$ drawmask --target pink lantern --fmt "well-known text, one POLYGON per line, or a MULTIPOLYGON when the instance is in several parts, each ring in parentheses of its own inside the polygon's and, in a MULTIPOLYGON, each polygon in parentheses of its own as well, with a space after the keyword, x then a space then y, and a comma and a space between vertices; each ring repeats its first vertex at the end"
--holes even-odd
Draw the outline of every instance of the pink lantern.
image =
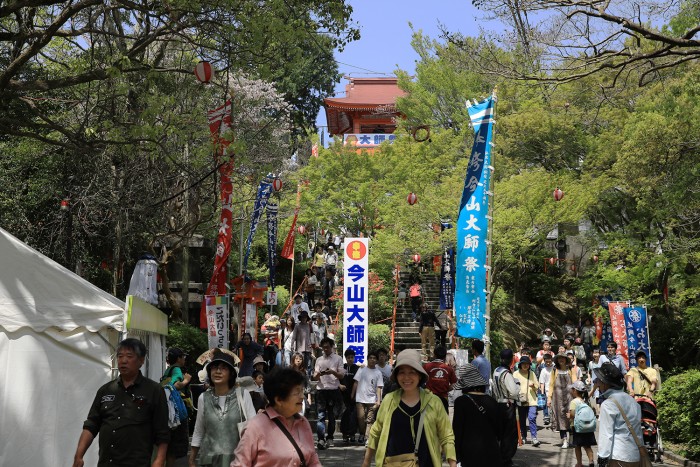
POLYGON ((407 201, 409 205, 413 205, 417 203, 417 196, 415 193, 411 192, 407 197, 407 201))
POLYGON ((564 193, 558 186, 553 192, 553 194, 554 200, 558 202, 559 201, 563 198, 564 194, 564 193))
POLYGON ((557 261, 555 257, 550 257, 549 259, 549 263, 552 265, 554 265, 556 262, 557 261))
POLYGON ((65 198, 61 200, 60 205, 60 210, 65 211, 67 211, 69 208, 69 199, 67 198, 65 198))
POLYGON ((210 63, 206 61, 200 61, 196 66, 194 72, 197 80, 203 83, 209 83, 213 78, 214 74, 214 70, 210 63))
POLYGON ((306 232, 306 227, 303 225, 299 225, 297 231, 298 229, 299 234, 304 235, 306 232))
POLYGON ((421 258, 420 254, 414 254, 412 257, 412 258, 415 263, 419 263, 421 259, 421 258))
POLYGON ((282 188, 283 184, 281 180, 282 179, 276 178, 272 181, 272 187, 275 192, 279 192, 282 188))

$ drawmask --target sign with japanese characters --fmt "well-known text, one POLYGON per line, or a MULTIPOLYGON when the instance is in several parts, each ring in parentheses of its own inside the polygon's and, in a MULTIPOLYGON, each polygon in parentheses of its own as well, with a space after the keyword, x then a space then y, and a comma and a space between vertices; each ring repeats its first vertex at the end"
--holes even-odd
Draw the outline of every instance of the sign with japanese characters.
POLYGON ((484 339, 486 329, 487 275, 490 267, 487 263, 488 223, 488 210, 490 194, 489 188, 491 172, 490 159, 492 147, 493 109, 495 95, 477 104, 471 105, 467 108, 475 133, 475 137, 465 180, 457 225, 457 243, 456 278, 454 302, 458 337, 484 339))
POLYGON ((207 331, 209 348, 228 348, 229 342, 229 326, 228 297, 220 295, 216 296, 208 295, 205 298, 207 331))
POLYGON ((629 368, 629 356, 627 336, 624 313, 623 309, 630 306, 630 302, 611 302, 608 303, 608 307, 610 314, 610 323, 612 330, 612 334, 614 341, 618 344, 617 351, 622 357, 627 368, 629 368))
POLYGON ((343 137, 344 145, 350 145, 359 148, 373 148, 378 146, 385 141, 392 142, 396 139, 396 135, 392 134, 345 134, 343 137))
POLYGON ((644 351, 647 355, 647 365, 652 366, 649 342, 647 312, 646 308, 642 306, 628 307, 623 308, 624 319, 625 323, 628 352, 629 368, 637 366, 635 354, 639 351, 644 351))
POLYGON ((453 308, 455 280, 454 277, 454 248, 450 248, 445 250, 444 254, 442 255, 441 274, 440 302, 439 309, 442 310, 448 310, 453 308))
POLYGON ((369 285, 368 238, 346 238, 344 255, 343 310, 343 348, 355 350, 355 364, 362 364, 366 362, 369 338, 368 331, 368 299, 369 285))

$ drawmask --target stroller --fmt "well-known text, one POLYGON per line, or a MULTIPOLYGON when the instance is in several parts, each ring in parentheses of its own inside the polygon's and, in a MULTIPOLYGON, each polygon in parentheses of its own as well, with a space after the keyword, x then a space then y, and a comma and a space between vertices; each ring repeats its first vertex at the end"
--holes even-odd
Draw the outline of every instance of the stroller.
POLYGON ((641 425, 643 436, 643 442, 649 454, 650 459, 657 462, 661 462, 661 457, 663 453, 663 447, 660 430, 658 425, 656 404, 650 397, 642 395, 635 395, 635 399, 641 408, 641 425))

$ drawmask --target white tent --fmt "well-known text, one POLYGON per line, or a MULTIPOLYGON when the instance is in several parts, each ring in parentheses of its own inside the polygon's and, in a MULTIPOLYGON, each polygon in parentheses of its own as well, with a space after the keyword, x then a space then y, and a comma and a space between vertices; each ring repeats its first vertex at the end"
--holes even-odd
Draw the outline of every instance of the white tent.
MULTIPOLYGON (((149 349, 148 365, 142 371, 156 381, 163 371, 164 336, 167 332, 167 318, 159 310, 136 298, 129 297, 127 304, 95 286, 28 246, 0 228, 0 465, 57 466, 71 465, 73 456, 82 427, 97 389, 117 375, 114 369, 114 354, 117 343, 127 335, 141 338, 149 349)), ((86 455, 86 465, 95 465, 97 460, 97 439, 86 455)))

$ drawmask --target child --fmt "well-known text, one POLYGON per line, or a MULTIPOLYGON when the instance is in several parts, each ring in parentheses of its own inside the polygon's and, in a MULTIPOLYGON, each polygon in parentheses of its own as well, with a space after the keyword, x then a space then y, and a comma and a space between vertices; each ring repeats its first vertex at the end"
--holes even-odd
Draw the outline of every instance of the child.
POLYGON ((255 370, 252 375, 253 381, 255 382, 256 386, 253 391, 260 393, 264 393, 263 388, 264 380, 264 376, 263 372, 256 370, 255 370))
POLYGON ((407 289, 406 285, 404 281, 399 282, 398 291, 398 305, 403 308, 407 294, 407 289))
POLYGON ((571 445, 575 447, 575 453, 577 462, 575 467, 583 467, 582 460, 582 448, 585 449, 589 463, 589 467, 594 467, 594 461, 593 452, 591 446, 597 445, 594 432, 584 433, 576 433, 574 426, 574 421, 577 407, 581 404, 587 402, 583 399, 588 397, 584 382, 579 380, 570 385, 571 394, 573 398, 569 406, 569 410, 568 417, 571 421, 571 429, 573 433, 571 445))
POLYGON ((268 402, 263 390, 264 376, 263 372, 256 370, 254 370, 251 377, 252 377, 254 383, 253 387, 249 392, 256 413, 263 411, 268 404, 268 402))

